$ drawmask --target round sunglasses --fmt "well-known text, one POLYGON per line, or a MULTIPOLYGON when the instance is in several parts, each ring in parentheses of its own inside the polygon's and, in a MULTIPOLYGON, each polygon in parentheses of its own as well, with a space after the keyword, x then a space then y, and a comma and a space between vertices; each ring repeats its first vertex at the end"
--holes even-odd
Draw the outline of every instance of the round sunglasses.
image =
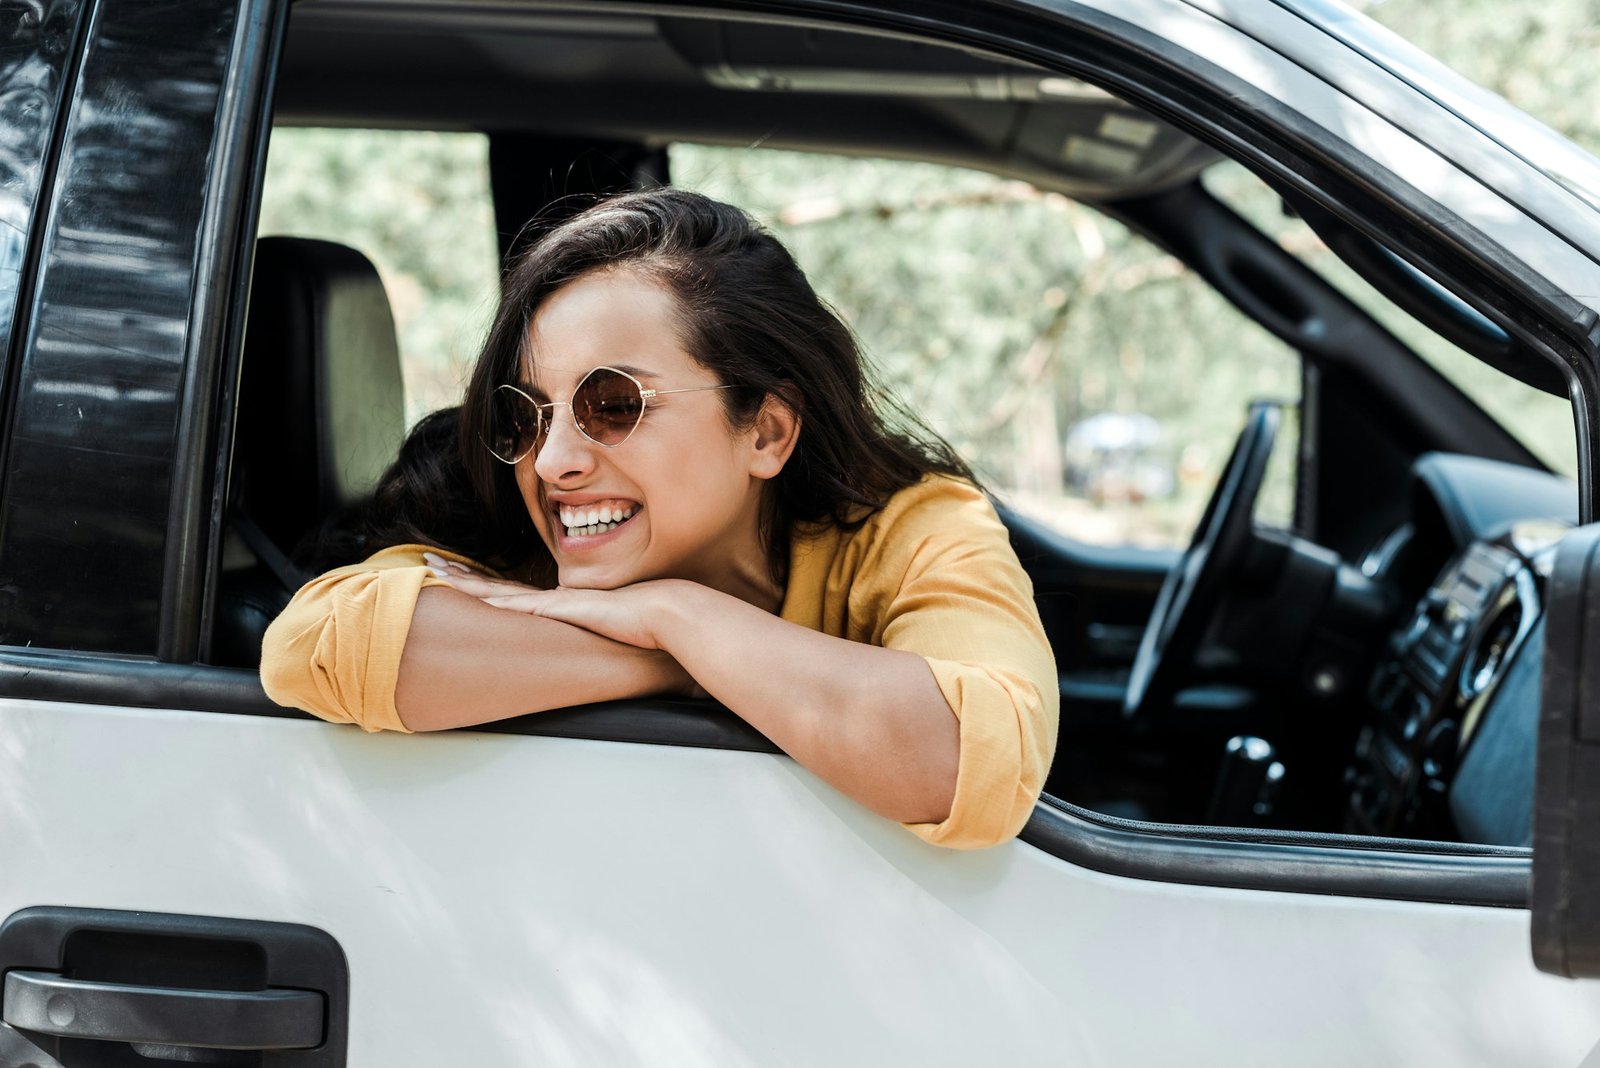
POLYGON ((663 395, 726 389, 728 384, 665 390, 649 389, 630 374, 615 368, 600 366, 589 371, 577 384, 570 401, 539 403, 516 385, 501 384, 491 393, 491 434, 485 443, 494 458, 513 465, 538 449, 549 431, 554 414, 550 410, 562 405, 569 408, 577 430, 587 439, 606 448, 615 448, 628 440, 641 421, 649 399, 663 395))

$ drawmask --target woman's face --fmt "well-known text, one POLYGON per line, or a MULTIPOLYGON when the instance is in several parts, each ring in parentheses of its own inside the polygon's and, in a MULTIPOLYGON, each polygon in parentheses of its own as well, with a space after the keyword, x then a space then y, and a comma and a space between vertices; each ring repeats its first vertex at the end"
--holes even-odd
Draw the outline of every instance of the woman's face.
MULTIPOLYGON (((708 390, 648 398, 641 423, 624 443, 608 449, 579 433, 566 403, 547 410, 551 424, 540 448, 517 464, 515 474, 527 510, 556 563, 561 586, 607 589, 653 578, 686 578, 736 594, 768 568, 758 526, 761 493, 770 465, 758 426, 741 432, 728 424, 720 391, 708 390), (583 533, 595 511, 621 524, 598 533, 583 533)), ((529 328, 529 358, 520 384, 537 402, 568 402, 581 379, 595 367, 624 369, 647 388, 668 391, 722 384, 683 349, 678 338, 675 297, 644 274, 620 269, 591 273, 563 287, 545 301, 529 328)))

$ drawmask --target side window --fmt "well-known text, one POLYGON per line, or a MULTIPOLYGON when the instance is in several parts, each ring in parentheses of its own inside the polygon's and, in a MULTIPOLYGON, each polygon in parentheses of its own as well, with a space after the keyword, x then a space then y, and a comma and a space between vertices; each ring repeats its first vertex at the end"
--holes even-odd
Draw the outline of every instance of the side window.
POLYGON ((281 127, 273 131, 264 183, 259 235, 312 237, 348 245, 363 253, 379 271, 395 320, 405 381, 408 423, 433 410, 459 402, 463 381, 493 310, 498 277, 497 246, 488 167, 488 139, 481 134, 382 130, 345 130, 281 127))
POLYGON ((1279 196, 1243 166, 1230 161, 1209 168, 1203 177, 1208 191, 1246 217, 1263 232, 1304 261, 1470 397, 1553 471, 1576 479, 1577 473, 1576 438, 1570 400, 1537 390, 1468 354, 1402 309, 1336 255, 1305 222, 1285 210, 1279 196))
MULTIPOLYGON (((1297 354, 1240 313, 1175 259, 1091 208, 1018 181, 932 164, 679 144, 671 152, 673 181, 751 209, 789 245, 823 297, 840 309, 892 390, 924 421, 947 438, 1005 502, 1077 540, 1107 545, 1180 546, 1190 537, 1252 399, 1299 402, 1300 366, 1297 354)), ((1259 508, 1262 520, 1288 526, 1294 510, 1293 434, 1279 445, 1272 480, 1259 508)))
MULTIPOLYGON (((1293 406, 1299 401, 1299 361, 1292 351, 1237 311, 1174 259, 1116 222, 1065 197, 983 173, 930 164, 679 144, 671 149, 673 181, 750 208, 792 248, 822 295, 842 312, 888 385, 918 417, 947 438, 1006 502, 1077 540, 1107 545, 1178 547, 1188 539, 1251 399, 1268 398, 1293 406)), ((274 131, 263 195, 260 235, 311 236, 351 245, 372 260, 384 281, 398 330, 410 419, 455 402, 494 302, 496 255, 485 138, 480 134, 281 128, 274 131)), ((1280 445, 1259 516, 1288 526, 1294 507, 1293 435, 1280 445)))
POLYGON ((326 520, 365 496, 394 459, 406 429, 427 413, 459 403, 465 374, 492 312, 498 288, 498 246, 490 188, 487 138, 477 133, 278 127, 272 131, 263 184, 250 304, 227 484, 227 521, 221 534, 215 618, 208 655, 212 663, 250 667, 258 662, 263 631, 316 563, 290 557, 302 546, 321 546, 317 533, 326 520))

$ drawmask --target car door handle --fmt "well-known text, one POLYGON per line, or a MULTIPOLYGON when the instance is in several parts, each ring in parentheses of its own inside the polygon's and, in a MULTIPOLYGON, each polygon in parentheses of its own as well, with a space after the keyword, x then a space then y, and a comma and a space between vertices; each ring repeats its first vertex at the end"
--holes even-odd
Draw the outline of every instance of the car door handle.
POLYGON ((79 980, 51 972, 16 970, 6 973, 3 991, 3 1021, 15 1028, 66 1038, 241 1050, 281 1050, 313 1048, 323 1040, 325 1010, 324 997, 316 992, 288 989, 245 991, 187 989, 79 980))

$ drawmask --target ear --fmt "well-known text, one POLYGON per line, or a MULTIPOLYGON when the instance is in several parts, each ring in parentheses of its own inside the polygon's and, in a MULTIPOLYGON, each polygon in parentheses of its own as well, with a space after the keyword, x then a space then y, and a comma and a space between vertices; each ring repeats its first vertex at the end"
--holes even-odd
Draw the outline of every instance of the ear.
POLYGON ((786 464, 797 443, 802 420, 793 406, 775 394, 768 393, 751 429, 751 451, 750 474, 755 478, 769 480, 777 476, 786 464))

